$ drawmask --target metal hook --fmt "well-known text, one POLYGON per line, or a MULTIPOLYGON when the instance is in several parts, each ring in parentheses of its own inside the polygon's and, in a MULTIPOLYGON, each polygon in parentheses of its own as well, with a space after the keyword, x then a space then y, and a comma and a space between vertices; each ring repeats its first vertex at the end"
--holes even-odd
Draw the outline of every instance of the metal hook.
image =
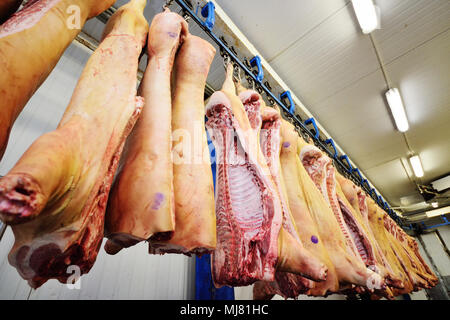
POLYGON ((182 16, 184 20, 188 23, 191 18, 191 17, 188 13, 184 11, 182 16))
POLYGON ((240 69, 238 64, 237 63, 233 63, 233 78, 236 83, 241 83, 241 69, 240 69))
POLYGON ((230 64, 231 60, 231 59, 228 54, 225 53, 223 56, 223 63, 225 70, 227 69, 229 64, 230 64))
POLYGON ((163 6, 162 7, 162 11, 166 11, 164 10, 169 7, 173 2, 173 0, 166 0, 163 6))

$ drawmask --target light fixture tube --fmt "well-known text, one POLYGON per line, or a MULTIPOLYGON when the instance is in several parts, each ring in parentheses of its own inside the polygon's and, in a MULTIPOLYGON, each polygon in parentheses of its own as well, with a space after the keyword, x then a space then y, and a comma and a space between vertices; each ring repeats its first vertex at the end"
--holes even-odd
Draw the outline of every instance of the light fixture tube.
POLYGON ((397 88, 390 88, 386 93, 386 97, 397 127, 400 132, 406 132, 409 128, 409 124, 406 115, 405 109, 399 92, 397 88))
POLYGON ((363 33, 366 34, 370 33, 378 27, 378 18, 376 10, 372 0, 352 0, 353 7, 357 18, 363 33))
POLYGON ((424 176, 424 173, 420 159, 418 155, 417 155, 410 157, 409 160, 414 172, 415 176, 419 178, 424 176))

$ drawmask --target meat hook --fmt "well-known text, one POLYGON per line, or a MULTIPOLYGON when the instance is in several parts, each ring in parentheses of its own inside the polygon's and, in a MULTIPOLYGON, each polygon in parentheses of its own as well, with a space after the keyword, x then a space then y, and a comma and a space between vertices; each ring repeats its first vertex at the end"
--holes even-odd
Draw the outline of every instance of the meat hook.
POLYGON ((162 7, 162 11, 166 11, 164 10, 167 9, 173 2, 173 0, 166 0, 162 7))

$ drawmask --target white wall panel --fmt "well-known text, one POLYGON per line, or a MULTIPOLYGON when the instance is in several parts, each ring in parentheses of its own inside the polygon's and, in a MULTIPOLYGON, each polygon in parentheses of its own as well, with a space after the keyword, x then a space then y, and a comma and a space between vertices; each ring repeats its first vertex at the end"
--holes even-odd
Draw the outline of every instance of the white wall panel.
POLYGON ((191 258, 181 255, 151 255, 147 253, 148 248, 146 243, 142 243, 122 251, 114 256, 107 255, 102 248, 99 253, 97 260, 90 272, 79 279, 80 289, 72 289, 56 280, 51 280, 36 290, 32 290, 27 283, 7 261, 7 255, 13 244, 14 237, 9 227, 0 243, 0 299, 30 299, 34 300, 49 299, 80 299, 84 300, 91 299, 113 300, 118 299, 183 299, 194 299, 194 270, 195 258, 191 258))
POLYGON ((111 300, 136 299, 150 299, 161 300, 170 299, 181 300, 194 298, 191 282, 195 274, 186 272, 186 270, 194 270, 189 265, 194 263, 194 258, 190 258, 180 255, 150 255, 146 252, 148 248, 146 243, 141 243, 135 246, 122 251, 114 256, 107 255, 102 248, 99 253, 97 260, 90 272, 80 278, 80 289, 71 289, 55 280, 51 280, 38 289, 31 292, 30 299, 80 299, 84 300, 91 299, 111 300))
POLYGON ((426 234, 422 235, 422 238, 425 244, 427 250, 431 256, 441 276, 450 276, 450 258, 446 253, 437 236, 434 232, 426 234))
POLYGON ((13 245, 14 241, 14 237, 11 228, 8 227, 5 232, 0 242, 0 299, 15 299, 22 300, 27 299, 30 293, 31 289, 26 282, 20 276, 15 269, 10 266, 7 257, 9 252, 13 245))
POLYGON ((450 225, 446 225, 448 226, 443 226, 438 228, 438 230, 441 236, 447 247, 448 248, 450 249, 450 225))

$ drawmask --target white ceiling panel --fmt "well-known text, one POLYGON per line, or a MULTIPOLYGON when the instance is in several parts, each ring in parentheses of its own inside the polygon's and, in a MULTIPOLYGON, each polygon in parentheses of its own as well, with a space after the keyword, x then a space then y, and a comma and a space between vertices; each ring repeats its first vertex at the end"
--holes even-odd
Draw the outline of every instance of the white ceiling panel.
POLYGON ((419 195, 414 183, 409 180, 400 159, 393 160, 364 171, 368 177, 381 191, 385 199, 393 206, 401 206, 400 198, 414 194, 415 195, 419 195))
POLYGON ((333 95, 379 68, 375 53, 369 38, 361 33, 354 17, 352 6, 349 4, 334 15, 318 25, 310 32, 271 62, 272 66, 302 101, 309 107, 333 95))
POLYGON ((351 0, 323 0, 319 1, 303 0, 267 1, 269 0, 217 0, 217 2, 238 27, 243 31, 248 39, 254 44, 256 48, 265 58, 269 63, 275 57, 307 34, 321 22, 327 19, 345 6, 351 0))
POLYGON ((344 149, 349 157, 355 162, 358 167, 364 171, 373 167, 403 156, 407 153, 407 147, 404 145, 402 136, 389 130, 390 122, 388 125, 386 121, 373 121, 373 122, 359 128, 352 133, 336 137, 340 144, 344 149))
POLYGON ((386 89, 385 83, 382 73, 378 70, 318 104, 313 106, 311 110, 324 126, 359 167, 361 169, 365 170, 404 155, 407 149, 403 142, 403 137, 396 130, 384 100, 383 93, 386 89))
POLYGON ((381 14, 380 29, 373 31, 383 57, 384 63, 388 63, 393 60, 409 51, 426 42, 450 28, 450 1, 446 0, 375 0, 374 2, 379 6, 381 14))
POLYGON ((377 121, 381 118, 384 120, 389 119, 388 109, 384 104, 382 93, 386 90, 386 85, 382 74, 380 70, 372 73, 324 100, 319 103, 310 106, 310 110, 314 114, 333 136, 342 135, 352 132, 357 128, 366 127, 373 121, 377 121), (350 119, 359 119, 356 121, 347 121, 350 119))
POLYGON ((413 130, 430 122, 438 120, 442 117, 439 113, 449 109, 450 93, 450 29, 439 36, 397 59, 385 66, 386 71, 393 86, 399 88, 406 108, 408 119, 413 130))
POLYGON ((402 94, 411 129, 406 134, 413 151, 421 156, 422 162, 425 172, 424 182, 429 182, 438 177, 450 172, 450 62, 450 31, 446 31, 412 51, 400 57, 388 65, 386 69, 394 85, 399 87, 402 94))

